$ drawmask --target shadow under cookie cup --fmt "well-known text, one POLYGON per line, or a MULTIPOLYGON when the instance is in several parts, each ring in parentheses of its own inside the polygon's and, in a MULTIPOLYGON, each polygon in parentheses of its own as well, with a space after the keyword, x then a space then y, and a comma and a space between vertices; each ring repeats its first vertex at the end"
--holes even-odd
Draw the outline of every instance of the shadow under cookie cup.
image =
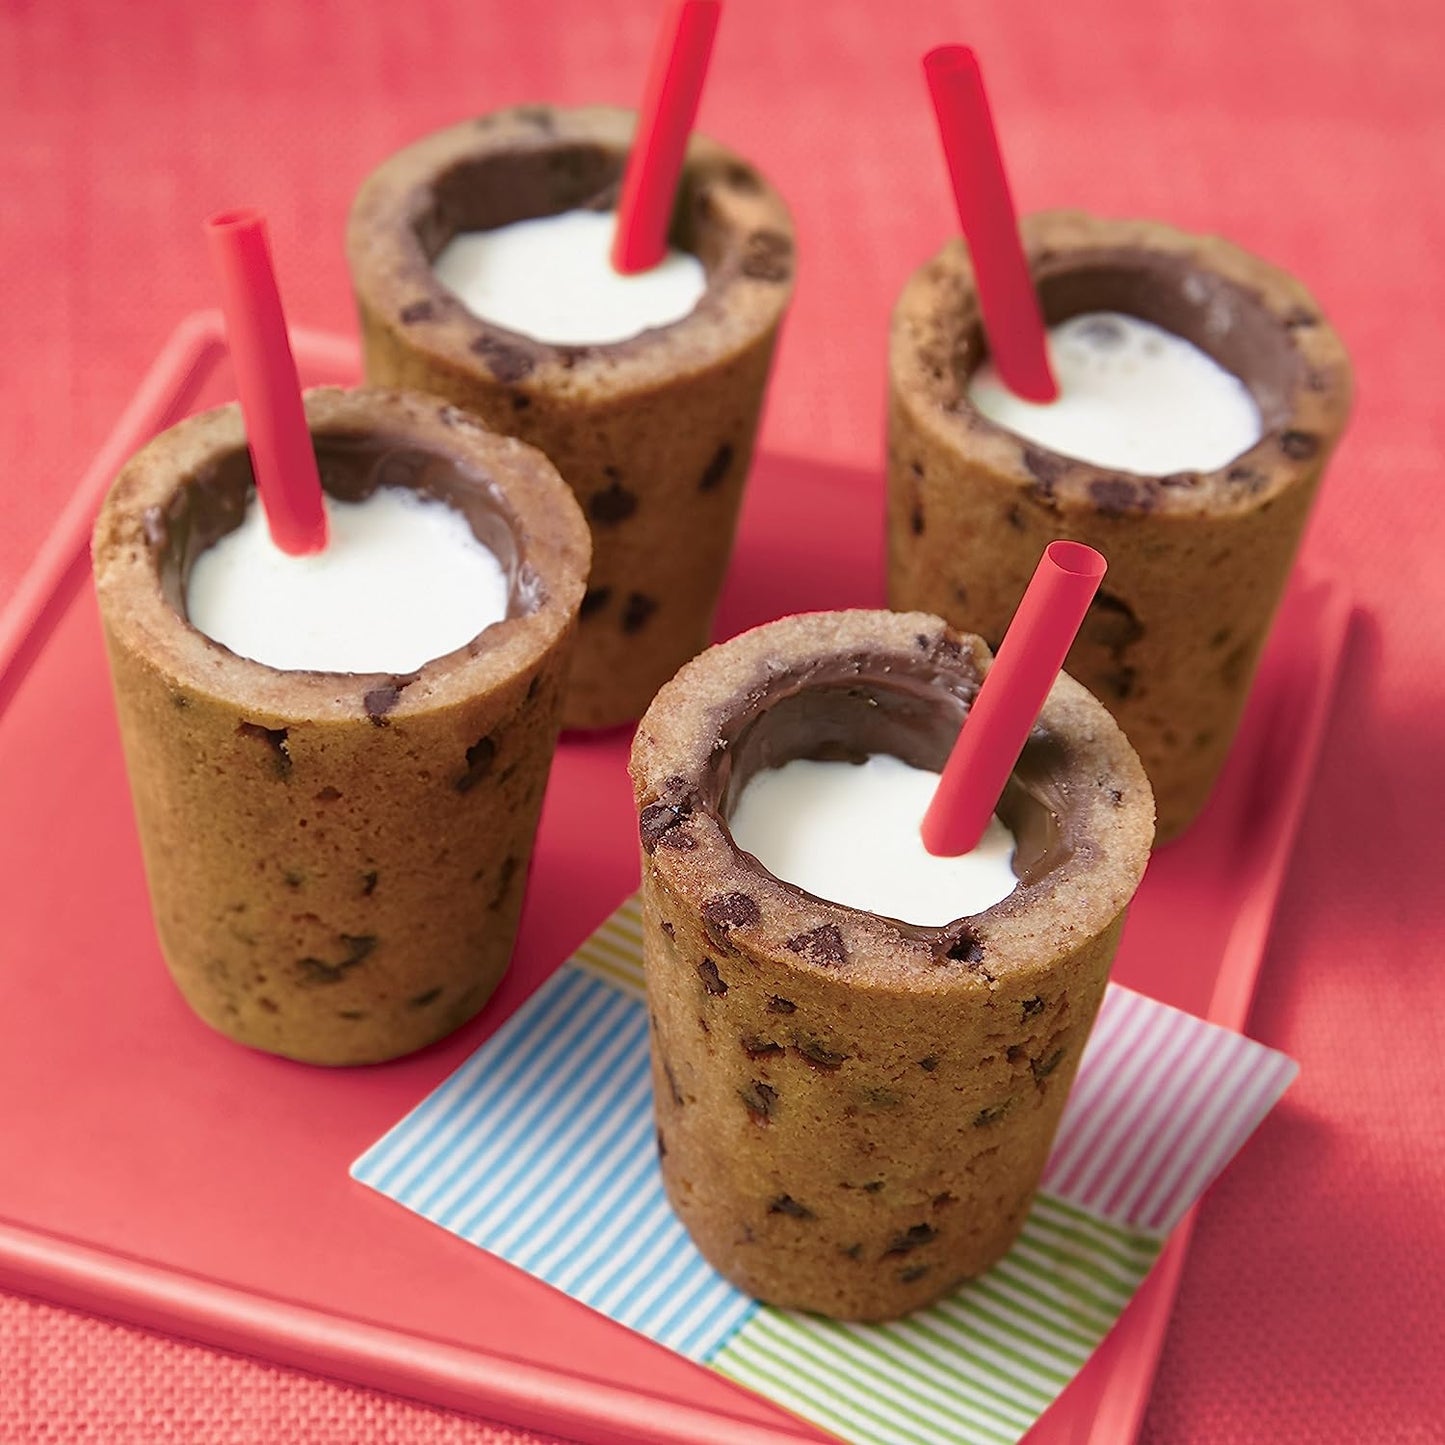
POLYGON ((609 107, 566 109, 523 105, 429 135, 386 160, 364 183, 352 208, 347 244, 369 380, 439 393, 545 451, 577 494, 594 534, 594 558, 565 725, 601 728, 637 719, 660 684, 705 645, 731 547, 776 336, 793 287, 794 243, 791 220, 780 198, 750 163, 696 133, 688 144, 671 243, 700 257, 708 287, 694 311, 676 323, 607 345, 552 345, 479 319, 434 277, 431 264, 452 235, 578 208, 613 206, 634 128, 633 113, 609 107))
POLYGON ((1217 237, 1194 236, 1151 221, 1109 220, 1061 210, 1025 218, 1023 237, 1047 322, 1101 309, 1138 316, 1190 341, 1245 383, 1259 408, 1264 431, 1257 444, 1221 468, 1150 477, 1072 459, 1032 443, 985 417, 968 399, 969 380, 986 353, 971 269, 962 241, 952 241, 908 280, 893 313, 890 346, 888 479, 889 599, 893 606, 923 608, 998 643, 1045 543, 1061 536, 1084 542, 1105 553, 1111 568, 1065 667, 1111 709, 1142 758, 1157 797, 1160 842, 1181 833, 1202 807, 1226 756, 1326 463, 1348 418, 1352 381, 1344 346, 1304 287, 1288 274, 1217 237))
POLYGON ((235 654, 194 629, 184 617, 186 576, 197 554, 239 523, 251 494, 252 476, 239 409, 226 406, 180 423, 136 454, 117 477, 96 524, 93 547, 96 584, 152 905, 163 953, 183 996, 207 1023, 242 1043, 309 1062, 349 1065, 397 1057, 442 1037, 478 1012, 501 978, 510 955, 552 750, 589 553, 586 527, 552 466, 536 451, 488 432, 439 398, 383 391, 321 389, 305 395, 323 485, 338 498, 357 501, 379 486, 407 487, 455 505, 504 566, 510 592, 507 618, 407 676, 278 670, 235 654))
POLYGON ((743 1289, 774 1304, 859 1320, 895 1317, 935 1300, 1004 1254, 1022 1224, 1105 983, 1125 910, 1143 872, 1152 835, 1152 798, 1137 759, 1106 712, 1069 678, 1058 681, 1000 810, 1020 837, 1020 886, 999 905, 940 928, 916 927, 821 900, 777 879, 731 841, 726 813, 753 771, 803 757, 855 757, 886 750, 917 766, 939 768, 989 661, 986 649, 927 615, 856 612, 793 617, 756 630, 702 655, 662 691, 639 727, 632 764, 643 856, 644 939, 662 1169, 670 1198, 706 1258, 743 1289))

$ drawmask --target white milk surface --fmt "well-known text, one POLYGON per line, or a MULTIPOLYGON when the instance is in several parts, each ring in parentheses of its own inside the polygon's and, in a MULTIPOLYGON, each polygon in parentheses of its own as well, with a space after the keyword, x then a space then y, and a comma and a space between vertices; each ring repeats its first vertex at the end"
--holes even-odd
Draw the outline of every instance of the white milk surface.
POLYGON ((926 851, 920 833, 922 819, 938 783, 938 774, 913 767, 888 754, 874 754, 864 763, 799 760, 754 775, 739 797, 729 824, 734 841, 775 876, 820 898, 918 925, 937 926, 979 912, 1008 896, 1019 883, 1011 868, 1016 839, 996 816, 975 851, 958 857, 936 857, 926 851))
POLYGON ((616 213, 576 210, 481 231, 462 232, 449 241, 433 263, 434 275, 476 317, 543 342, 561 345, 608 344, 626 340, 647 329, 676 323, 692 312, 707 289, 705 270, 696 256, 670 249, 660 264, 644 272, 624 275, 613 269, 610 259, 616 213))
POLYGON ((1254 445, 1262 435, 1262 421, 1255 400, 1240 380, 1191 343, 1151 323, 1121 313, 1097 312, 1074 316, 1048 331, 1048 351, 1061 395, 1054 403, 1036 404, 1018 398, 1004 386, 991 362, 985 362, 971 380, 969 392, 973 405, 998 424, 1058 454, 1142 475, 1161 476, 1184 471, 1211 471, 1224 466, 1254 445))
POLYGON ((508 581, 496 556, 477 539, 463 515, 447 504, 403 488, 381 488, 357 504, 325 498, 330 540, 323 553, 290 557, 274 545, 254 497, 240 527, 225 535, 194 562, 187 589, 187 614, 192 626, 234 652, 280 670, 405 674, 461 646, 507 614, 508 581))

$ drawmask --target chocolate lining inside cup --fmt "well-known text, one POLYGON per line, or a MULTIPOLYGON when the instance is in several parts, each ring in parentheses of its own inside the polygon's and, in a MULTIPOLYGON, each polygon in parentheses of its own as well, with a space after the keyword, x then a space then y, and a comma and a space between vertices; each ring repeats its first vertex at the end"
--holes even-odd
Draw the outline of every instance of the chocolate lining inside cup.
MULTIPOLYGON (((725 825, 745 787, 757 773, 800 759, 862 762, 873 753, 888 753, 915 767, 940 772, 953 744, 975 686, 959 675, 946 675, 926 666, 913 672, 902 658, 879 658, 876 672, 861 670, 855 661, 823 662, 806 674, 792 673, 776 679, 763 693, 750 697, 727 722, 701 779, 701 804, 725 825)), ((1035 884, 1070 860, 1078 846, 1078 821, 1063 785, 1068 759, 1060 739, 1036 728, 999 802, 998 813, 1017 839, 1013 868, 1022 885, 1035 884)), ((910 931, 928 935, 942 931, 909 925, 910 931)))
MULTIPOLYGON (((1190 264, 1185 257, 1141 249, 1111 248, 1050 255, 1033 268, 1045 322, 1052 327, 1076 315, 1099 311, 1116 311, 1150 322, 1190 342, 1243 382, 1258 405, 1265 432, 1284 426, 1291 413, 1290 397, 1302 377, 1303 361, 1286 325, 1274 316, 1256 293, 1208 269, 1190 264)), ((987 353, 986 341, 974 315, 968 345, 954 351, 961 370, 957 380, 966 395, 968 378, 987 353)))
MULTIPOLYGON (((595 144, 559 140, 553 143, 493 151, 460 161, 436 175, 430 186, 419 191, 410 223, 429 266, 450 240, 462 232, 494 229, 523 220, 545 217, 576 209, 607 210, 616 204, 626 154, 595 144)), ((720 266, 729 247, 728 229, 701 214, 694 200, 699 178, 686 166, 680 180, 669 240, 675 248, 697 255, 710 279, 720 266)))
MULTIPOLYGON (((515 519, 500 488, 484 474, 443 453, 420 446, 405 437, 340 431, 312 434, 323 488, 331 497, 348 502, 362 501, 382 486, 404 487, 449 504, 465 516, 475 536, 496 555, 509 583, 508 619, 535 613, 544 601, 543 584, 526 558, 515 519)), ((186 586, 195 558, 240 524, 255 490, 250 454, 243 445, 218 454, 193 475, 181 479, 164 507, 151 508, 144 518, 145 536, 158 572, 163 595, 180 616, 186 618, 186 586)))

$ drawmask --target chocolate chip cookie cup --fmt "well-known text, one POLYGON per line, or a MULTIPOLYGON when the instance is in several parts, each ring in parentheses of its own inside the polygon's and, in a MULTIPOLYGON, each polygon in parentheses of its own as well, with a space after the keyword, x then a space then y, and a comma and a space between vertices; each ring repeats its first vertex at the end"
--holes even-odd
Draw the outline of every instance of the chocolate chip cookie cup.
POLYGON ((932 1302, 998 1260, 1021 1229, 1103 991, 1128 904, 1142 876, 1152 841, 1153 801, 1139 760, 1106 710, 1069 677, 1058 678, 998 810, 1017 838, 1017 889, 999 904, 941 927, 921 927, 821 900, 777 878, 733 842, 727 818, 755 773, 802 758, 847 759, 888 752, 917 768, 940 769, 991 660, 985 645, 924 614, 841 612, 783 618, 703 653, 661 690, 639 726, 631 759, 643 860, 644 941, 659 1149, 667 1194, 704 1256, 739 1287, 769 1303, 849 1319, 891 1319, 932 1302))
POLYGON ((540 452, 494 434, 441 399, 383 391, 320 389, 304 398, 324 489, 341 500, 361 500, 381 486, 407 487, 455 506, 502 564, 510 586, 506 619, 407 676, 277 670, 232 653, 186 621, 186 580, 199 553, 240 524, 253 484, 239 408, 227 406, 184 421, 142 449, 117 476, 93 532, 94 574, 159 943, 180 991, 201 1019, 239 1043, 310 1063, 376 1063, 424 1047, 473 1017, 495 989, 510 959, 588 565, 588 531, 569 491, 540 452))
POLYGON ((1116 311, 1140 317, 1190 341, 1245 384, 1262 414, 1263 432, 1258 443, 1219 470, 1149 477, 1106 469, 1041 448, 989 420, 969 401, 968 384, 985 351, 971 263, 961 242, 953 240, 909 279, 893 313, 890 346, 888 474, 889 600, 894 607, 929 610, 998 643, 1045 542, 1060 537, 1086 542, 1107 556, 1111 570, 1065 666, 1111 709, 1144 762, 1157 799, 1161 842, 1183 831, 1203 806, 1230 746, 1324 468, 1346 422, 1353 378, 1343 344, 1296 279, 1220 238, 1188 235, 1158 223, 1052 212, 1026 218, 1021 231, 1044 314, 1050 325, 1089 311, 1116 311))
POLYGON ((702 260, 708 280, 703 299, 684 319, 622 342, 582 346, 551 345, 479 319, 434 277, 431 264, 453 235, 579 208, 612 206, 634 129, 632 112, 602 107, 568 110, 531 106, 504 111, 436 133, 391 157, 364 182, 351 211, 347 244, 370 381, 442 394, 500 430, 542 448, 575 491, 593 531, 593 561, 564 721, 566 727, 603 727, 636 720, 661 684, 705 645, 728 561, 776 336, 792 291, 795 242, 783 201, 750 164, 704 137, 691 137, 670 242, 702 260))

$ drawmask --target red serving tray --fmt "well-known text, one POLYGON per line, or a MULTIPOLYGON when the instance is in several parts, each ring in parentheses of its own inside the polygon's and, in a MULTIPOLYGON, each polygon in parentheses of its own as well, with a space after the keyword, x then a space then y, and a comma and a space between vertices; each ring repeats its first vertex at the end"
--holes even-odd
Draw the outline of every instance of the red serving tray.
MULTIPOLYGON (((179 327, 85 478, 0 623, 0 970, 0 1285, 47 1299, 463 1411, 595 1442, 799 1442, 827 1438, 774 1406, 626 1330, 349 1180, 346 1166, 476 1048, 636 883, 635 826, 624 765, 629 730, 564 739, 552 774, 513 971, 483 1017, 441 1045, 392 1065, 343 1072, 311 1069, 248 1051, 213 1035, 188 1012, 168 980, 153 937, 88 572, 89 525, 109 481, 130 451, 180 416, 232 395, 219 317, 202 313, 179 327)), ((1136 902, 1114 973, 1118 981, 1237 1029, 1243 1025, 1332 696, 1352 608, 1335 587, 1297 585, 1281 615, 1234 753, 1210 809, 1186 839, 1158 853, 1136 902)), ((756 466, 719 625, 720 636, 794 610, 882 603, 882 500, 878 475, 765 455, 756 466)), ((1142 1417, 1189 1236, 1187 1222, 1113 1335, 1028 1438, 1032 1445, 1128 1445, 1142 1417)), ((359 358, 350 340, 298 331, 297 358, 307 383, 355 381, 359 358)))

